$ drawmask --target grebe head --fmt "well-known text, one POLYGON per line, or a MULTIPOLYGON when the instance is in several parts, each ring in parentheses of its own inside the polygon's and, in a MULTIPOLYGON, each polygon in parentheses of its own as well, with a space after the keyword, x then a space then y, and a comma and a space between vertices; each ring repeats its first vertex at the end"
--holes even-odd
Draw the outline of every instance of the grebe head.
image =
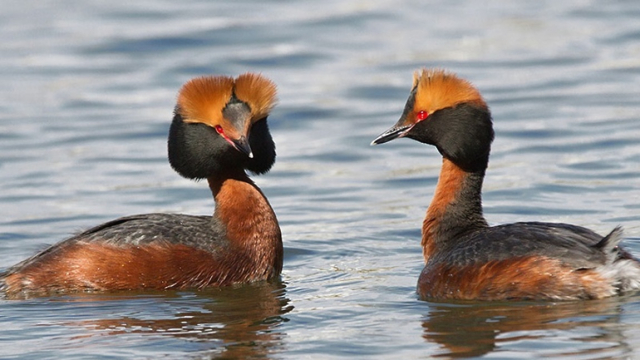
POLYGON ((428 144, 436 146, 441 154, 452 161, 465 170, 474 171, 486 168, 491 144, 494 135, 489 109, 479 92, 469 82, 454 75, 438 69, 423 69, 414 73, 413 86, 401 117, 396 124, 372 141, 372 145, 381 144, 397 138, 406 137, 428 144))
POLYGON ((225 76, 208 76, 195 78, 187 82, 180 90, 169 135, 168 148, 170 165, 182 176, 193 179, 207 178, 226 170, 235 169, 245 169, 257 174, 266 173, 275 161, 275 146, 269 131, 266 119, 276 102, 276 87, 274 83, 258 74, 247 73, 239 76, 235 79, 225 76))

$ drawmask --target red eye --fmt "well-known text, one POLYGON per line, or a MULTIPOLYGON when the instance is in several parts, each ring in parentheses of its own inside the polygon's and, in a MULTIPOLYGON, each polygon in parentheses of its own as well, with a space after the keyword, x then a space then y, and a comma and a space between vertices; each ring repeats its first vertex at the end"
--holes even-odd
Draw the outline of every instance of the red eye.
POLYGON ((217 125, 214 127, 218 134, 223 134, 224 132, 221 126, 219 125, 217 125))
POLYGON ((416 115, 416 117, 417 121, 421 121, 426 119, 428 117, 429 113, 423 110, 424 111, 419 111, 416 115))

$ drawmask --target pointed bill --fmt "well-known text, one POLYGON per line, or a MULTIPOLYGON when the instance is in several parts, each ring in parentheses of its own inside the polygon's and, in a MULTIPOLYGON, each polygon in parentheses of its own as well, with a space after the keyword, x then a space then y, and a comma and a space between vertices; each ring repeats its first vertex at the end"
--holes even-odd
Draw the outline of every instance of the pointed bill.
POLYGON ((239 151, 245 154, 250 158, 253 158, 253 154, 248 140, 246 136, 241 136, 239 139, 235 140, 231 140, 232 145, 239 151))
POLYGON ((380 135, 371 142, 371 145, 376 145, 385 143, 394 139, 404 137, 414 125, 401 125, 397 124, 392 127, 380 135))

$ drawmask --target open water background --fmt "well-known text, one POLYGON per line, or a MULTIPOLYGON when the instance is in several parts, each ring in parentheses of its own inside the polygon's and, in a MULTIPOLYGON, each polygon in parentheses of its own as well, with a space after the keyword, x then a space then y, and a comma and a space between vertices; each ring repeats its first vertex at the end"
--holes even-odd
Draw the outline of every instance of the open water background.
POLYGON ((237 74, 248 71, 261 72, 278 84, 280 102, 268 120, 279 151, 277 162, 270 174, 254 178, 271 201, 282 225, 285 248, 283 282, 195 292, 89 294, 18 301, 0 300, 0 359, 89 358, 121 358, 426 359, 434 357, 601 359, 640 358, 640 296, 634 295, 598 301, 555 303, 430 303, 418 300, 413 290, 422 266, 419 228, 436 183, 441 159, 435 149, 406 139, 371 148, 368 143, 398 119, 410 88, 414 69, 441 66, 470 80, 481 90, 493 112, 496 134, 484 195, 486 217, 492 225, 523 220, 559 221, 581 224, 604 234, 620 223, 626 230, 625 246, 640 257, 640 1, 336 1, 64 1, 2 2, 0 25, 0 270, 81 229, 124 215, 150 212, 211 213, 214 207, 206 184, 189 182, 173 172, 166 161, 166 137, 178 88, 189 78, 205 74, 237 74))

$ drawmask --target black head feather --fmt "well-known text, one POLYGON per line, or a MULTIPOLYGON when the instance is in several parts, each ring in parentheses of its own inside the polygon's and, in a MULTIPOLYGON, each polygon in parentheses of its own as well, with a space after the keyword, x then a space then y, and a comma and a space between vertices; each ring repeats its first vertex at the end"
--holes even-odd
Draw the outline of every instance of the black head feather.
POLYGON ((253 159, 234 148, 211 127, 202 123, 188 123, 184 122, 179 108, 176 108, 173 121, 169 130, 168 149, 169 161, 173 169, 182 176, 191 179, 201 179, 208 178, 229 170, 238 169, 245 169, 257 174, 262 174, 268 172, 274 163, 276 155, 275 150, 275 145, 268 128, 266 117, 255 122, 249 131, 249 144, 253 152, 253 159))
POLYGON ((494 133, 490 114, 486 107, 476 106, 469 103, 462 103, 454 106, 438 110, 431 114, 427 119, 416 124, 407 132, 405 136, 421 142, 436 146, 440 153, 466 171, 473 172, 486 169, 488 162, 491 144, 494 138, 494 133))

